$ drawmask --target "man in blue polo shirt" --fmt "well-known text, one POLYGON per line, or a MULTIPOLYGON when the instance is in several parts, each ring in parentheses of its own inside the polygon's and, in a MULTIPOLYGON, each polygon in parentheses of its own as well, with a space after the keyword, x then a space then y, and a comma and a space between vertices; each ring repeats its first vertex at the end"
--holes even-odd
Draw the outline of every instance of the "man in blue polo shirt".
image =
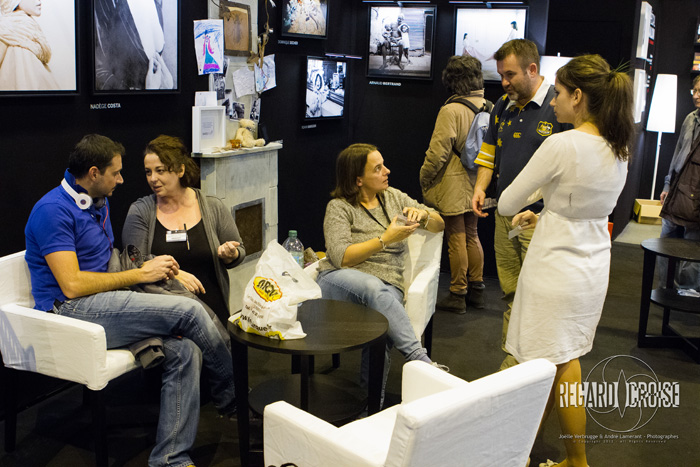
MULTIPOLYGON (((496 102, 492 111, 488 130, 476 161, 479 165, 472 203, 473 210, 480 218, 489 215, 483 211, 486 190, 495 174, 497 178, 496 198, 502 193, 522 170, 545 139, 555 133, 571 127, 558 123, 550 103, 554 96, 554 88, 539 73, 539 55, 535 43, 524 39, 515 39, 505 43, 494 55, 505 94, 496 102)), ((513 238, 509 238, 512 217, 501 216, 496 209, 494 241, 497 270, 501 287, 508 303, 503 322, 502 347, 505 352, 505 342, 513 300, 521 267, 534 230, 525 230, 513 238)), ((525 208, 537 213, 544 207, 540 200, 525 208)), ((500 368, 504 369, 517 363, 509 354, 500 368)))
POLYGON ((108 349, 123 347, 152 336, 163 337, 165 359, 162 380, 160 413, 155 446, 149 458, 149 466, 192 466, 188 452, 194 443, 199 419, 199 387, 202 362, 206 369, 212 390, 212 399, 221 413, 232 413, 235 406, 232 362, 230 353, 211 319, 202 306, 194 300, 182 297, 131 292, 123 288, 140 283, 150 283, 172 277, 178 273, 178 265, 173 257, 164 255, 145 262, 141 268, 109 274, 107 268, 114 241, 107 198, 123 180, 121 175, 123 146, 102 135, 87 135, 76 145, 69 158, 69 164, 61 184, 46 194, 33 208, 25 229, 26 243, 26 260, 30 270, 35 308, 99 324, 104 327, 108 349))

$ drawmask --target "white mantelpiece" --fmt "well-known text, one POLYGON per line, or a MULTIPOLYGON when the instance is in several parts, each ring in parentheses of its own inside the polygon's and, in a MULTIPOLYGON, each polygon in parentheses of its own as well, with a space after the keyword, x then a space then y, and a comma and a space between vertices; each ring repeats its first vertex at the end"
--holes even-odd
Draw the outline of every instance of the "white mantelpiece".
MULTIPOLYGON (((215 153, 195 154, 201 163, 201 189, 207 195, 214 196, 222 200, 225 206, 234 213, 234 208, 262 200, 263 212, 263 227, 262 244, 263 248, 273 239, 278 240, 278 201, 277 197, 278 175, 278 151, 283 148, 281 143, 270 143, 263 147, 215 153)), ((231 289, 229 301, 230 310, 234 313, 242 308, 243 293, 248 282, 254 275, 256 265, 260 254, 248 255, 241 265, 229 270, 231 289)))

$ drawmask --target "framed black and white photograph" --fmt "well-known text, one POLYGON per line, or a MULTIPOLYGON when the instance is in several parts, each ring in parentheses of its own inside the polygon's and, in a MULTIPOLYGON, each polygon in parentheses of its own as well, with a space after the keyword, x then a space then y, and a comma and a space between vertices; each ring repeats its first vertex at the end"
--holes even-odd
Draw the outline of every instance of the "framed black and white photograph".
POLYGON ((477 58, 481 61, 484 80, 491 81, 500 80, 493 55, 505 42, 514 39, 522 39, 526 37, 528 7, 494 8, 456 8, 455 42, 454 55, 469 55, 477 58))
POLYGON ((179 88, 179 0, 142 0, 138 1, 116 0, 93 0, 94 39, 93 43, 94 57, 94 93, 99 94, 111 94, 140 92, 157 93, 177 92, 179 88))
POLYGON ((231 2, 226 0, 220 0, 220 16, 224 21, 224 53, 228 55, 249 57, 251 49, 251 29, 250 6, 240 3, 231 2))
POLYGON ((412 6, 369 6, 369 39, 367 69, 367 76, 374 77, 387 77, 421 79, 432 79, 432 58, 436 9, 434 5, 421 5, 412 6))
POLYGON ((328 17, 329 0, 282 0, 282 13, 281 36, 298 37, 326 39, 328 31, 328 17))
POLYGON ((78 93, 77 62, 77 38, 76 0, 27 1, 11 0, 1 0, 0 5, 0 95, 11 94, 35 94, 39 93, 74 94, 78 93))
POLYGON ((338 57, 307 57, 306 63, 305 100, 304 121, 342 118, 345 113, 347 71, 348 63, 346 59, 338 57))

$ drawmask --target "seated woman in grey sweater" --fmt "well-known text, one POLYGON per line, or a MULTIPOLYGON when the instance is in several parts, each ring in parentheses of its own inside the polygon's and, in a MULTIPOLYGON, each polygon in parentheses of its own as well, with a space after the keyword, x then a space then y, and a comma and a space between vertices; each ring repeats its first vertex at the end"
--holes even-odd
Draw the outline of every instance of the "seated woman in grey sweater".
MULTIPOLYGON (((388 176, 390 172, 376 147, 369 144, 353 144, 339 153, 336 165, 336 187, 330 195, 334 198, 327 205, 324 221, 324 232, 328 261, 322 263, 317 281, 325 298, 358 303, 378 311, 388 319, 389 327, 385 366, 385 380, 389 365, 389 351, 394 344, 407 360, 421 360, 432 363, 415 334, 403 305, 403 255, 406 248, 406 239, 419 227, 436 233, 444 230, 444 223, 439 214, 414 200, 399 190, 389 187, 388 176), (398 216, 405 216, 405 222, 398 216)), ((362 376, 366 382, 367 358, 363 355, 362 376)))

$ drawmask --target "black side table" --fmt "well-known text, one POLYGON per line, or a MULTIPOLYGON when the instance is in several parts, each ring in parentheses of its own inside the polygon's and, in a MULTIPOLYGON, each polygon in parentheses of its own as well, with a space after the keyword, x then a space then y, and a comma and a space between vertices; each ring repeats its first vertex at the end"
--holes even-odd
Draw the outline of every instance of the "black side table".
POLYGON ((638 347, 674 347, 681 348, 698 363, 700 363, 700 338, 684 337, 669 324, 671 310, 689 313, 700 314, 700 298, 680 296, 674 286, 675 271, 678 261, 700 262, 700 242, 689 240, 673 238, 655 238, 645 240, 640 244, 644 252, 644 260, 638 338, 638 347), (662 335, 652 335, 647 333, 650 306, 651 302, 663 307, 662 335), (657 255, 668 258, 668 266, 665 286, 652 290, 657 255))
POLYGON ((301 374, 265 382, 253 389, 250 398, 254 410, 259 411, 268 403, 283 399, 292 404, 321 418, 325 416, 335 419, 340 417, 345 406, 353 406, 354 400, 343 401, 338 399, 355 399, 356 392, 333 383, 331 378, 324 375, 315 375, 311 378, 310 362, 315 355, 331 355, 368 347, 370 352, 367 406, 369 415, 379 411, 384 363, 384 357, 388 324, 386 318, 378 312, 361 305, 345 302, 323 299, 305 301, 298 309, 298 318, 306 335, 304 339, 284 340, 272 339, 242 331, 237 324, 229 321, 228 326, 231 338, 234 373, 236 388, 237 410, 241 462, 244 467, 251 465, 262 465, 261 453, 250 451, 250 439, 248 379, 248 347, 271 352, 287 354, 300 358, 301 374), (325 393, 342 391, 331 404, 323 403, 325 393))

